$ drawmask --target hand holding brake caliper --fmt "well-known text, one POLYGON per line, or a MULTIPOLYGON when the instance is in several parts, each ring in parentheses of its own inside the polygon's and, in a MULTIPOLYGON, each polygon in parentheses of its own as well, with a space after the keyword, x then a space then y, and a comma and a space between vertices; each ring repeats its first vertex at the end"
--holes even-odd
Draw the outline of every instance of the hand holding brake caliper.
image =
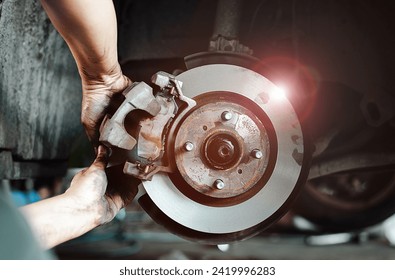
POLYGON ((176 115, 178 114, 181 103, 185 103, 182 111, 187 111, 196 105, 195 101, 187 97, 182 94, 182 82, 176 80, 175 76, 161 71, 155 74, 152 78, 152 82, 160 88, 154 95, 153 88, 143 82, 135 83, 124 91, 125 100, 123 102, 112 116, 107 115, 103 121, 100 131, 100 141, 108 147, 124 150, 128 155, 128 159, 125 163, 123 172, 143 180, 150 180, 154 174, 160 171, 168 172, 172 172, 173 168, 165 156, 166 137, 168 130, 176 115), (134 127, 132 131, 138 131, 132 136, 129 132, 129 124, 125 123, 129 114, 137 113, 142 111, 147 114, 135 114, 139 119, 133 120, 133 124, 139 127, 134 127))

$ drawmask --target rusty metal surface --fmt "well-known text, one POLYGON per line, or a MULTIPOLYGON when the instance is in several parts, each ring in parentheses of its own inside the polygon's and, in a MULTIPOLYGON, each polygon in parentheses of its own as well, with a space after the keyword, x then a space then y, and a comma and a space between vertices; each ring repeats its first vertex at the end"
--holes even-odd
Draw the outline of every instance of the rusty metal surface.
POLYGON ((113 150, 113 153, 110 159, 110 166, 124 164, 123 173, 145 180, 150 180, 153 175, 159 172, 173 172, 174 170, 168 159, 164 158, 167 135, 170 126, 181 105, 184 112, 195 106, 196 102, 193 100, 184 96, 182 92, 182 83, 172 75, 161 71, 152 76, 152 82, 160 88, 153 93, 153 88, 143 82, 135 83, 123 92, 125 99, 119 106, 113 115, 107 115, 102 124, 100 130, 100 141, 113 150))
POLYGON ((166 129, 166 127, 169 122, 174 116, 177 111, 177 106, 174 99, 166 97, 157 96, 156 100, 160 106, 160 111, 157 115, 152 118, 148 118, 141 121, 140 124, 141 128, 138 136, 138 140, 137 153, 139 157, 144 158, 148 160, 153 161, 157 160, 164 152, 164 147, 163 134, 166 129))
MULTIPOLYGON (((178 129, 175 144, 175 156, 177 168, 185 182, 202 195, 214 198, 235 198, 241 195, 249 193, 244 199, 250 197, 264 185, 256 186, 257 182, 261 179, 267 168, 269 162, 270 150, 269 137, 261 121, 248 109, 236 103, 237 99, 225 98, 230 93, 213 92, 196 99, 198 103, 197 108, 189 114, 178 129), (260 151, 264 156, 256 158, 252 151, 260 151), (185 144, 192 144, 193 149, 187 150, 185 144), (218 101, 219 96, 229 101, 218 101), (249 191, 255 187, 259 188, 253 192, 249 191)), ((233 203, 240 202, 240 197, 235 200, 229 200, 225 203, 233 203)), ((210 202, 214 204, 224 204, 225 200, 210 202)), ((192 193, 191 199, 197 199, 192 193)))
POLYGON ((129 86, 124 92, 125 99, 113 116, 106 116, 100 129, 100 141, 110 147, 113 146, 130 151, 137 143, 136 139, 127 132, 124 122, 127 115, 136 110, 142 110, 153 116, 157 115, 161 111, 161 106, 155 98, 152 92, 152 88, 143 82, 129 86))

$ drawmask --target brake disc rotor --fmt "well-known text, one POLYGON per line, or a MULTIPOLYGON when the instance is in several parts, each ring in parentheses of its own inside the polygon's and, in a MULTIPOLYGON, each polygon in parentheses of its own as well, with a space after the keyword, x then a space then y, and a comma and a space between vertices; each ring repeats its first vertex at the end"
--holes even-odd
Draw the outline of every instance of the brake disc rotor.
POLYGON ((305 141, 300 123, 292 105, 273 83, 257 73, 242 67, 231 65, 216 64, 196 67, 181 74, 175 78, 183 83, 183 95, 196 100, 196 106, 191 110, 175 118, 167 134, 166 153, 177 169, 174 173, 156 173, 150 181, 142 181, 147 194, 140 198, 139 202, 155 221, 163 225, 172 232, 186 238, 207 243, 221 243, 244 239, 260 232, 283 215, 288 209, 300 185, 304 183, 308 171, 305 141))

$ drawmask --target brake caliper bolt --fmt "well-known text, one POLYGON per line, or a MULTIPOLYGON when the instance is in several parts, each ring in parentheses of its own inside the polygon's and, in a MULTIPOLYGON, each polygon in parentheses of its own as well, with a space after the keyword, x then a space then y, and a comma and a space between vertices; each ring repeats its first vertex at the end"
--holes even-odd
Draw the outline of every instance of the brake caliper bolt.
POLYGON ((258 149, 254 149, 251 153, 252 157, 254 157, 256 159, 261 159, 263 157, 263 153, 258 149))
POLYGON ((231 120, 233 116, 231 112, 227 111, 224 111, 221 115, 221 117, 223 121, 227 121, 231 120))
POLYGON ((193 150, 194 149, 194 145, 193 143, 188 141, 188 143, 187 141, 184 145, 184 149, 189 152, 193 150))
POLYGON ((225 183, 220 179, 216 179, 218 180, 215 180, 214 185, 214 187, 220 190, 224 188, 225 187, 225 183))

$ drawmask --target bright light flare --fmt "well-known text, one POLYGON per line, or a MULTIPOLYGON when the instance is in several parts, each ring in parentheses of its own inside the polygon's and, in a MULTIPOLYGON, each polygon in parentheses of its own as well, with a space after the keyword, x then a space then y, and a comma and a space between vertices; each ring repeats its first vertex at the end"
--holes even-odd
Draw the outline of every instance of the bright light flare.
POLYGON ((279 100, 283 100, 287 99, 288 91, 288 89, 286 87, 282 86, 276 86, 276 88, 274 92, 273 97, 279 100))

